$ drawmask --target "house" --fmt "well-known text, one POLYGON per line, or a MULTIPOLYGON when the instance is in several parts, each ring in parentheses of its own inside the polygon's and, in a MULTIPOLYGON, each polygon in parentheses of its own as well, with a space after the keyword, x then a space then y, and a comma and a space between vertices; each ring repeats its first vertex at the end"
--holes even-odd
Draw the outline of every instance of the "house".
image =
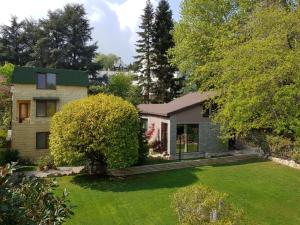
POLYGON ((219 126, 212 123, 210 117, 209 117, 213 110, 208 108, 206 102, 216 96, 216 92, 210 91, 205 93, 196 92, 187 94, 168 103, 162 104, 140 104, 138 107, 144 127, 152 132, 150 142, 159 142, 161 150, 166 152, 171 159, 186 158, 192 158, 201 157, 205 155, 216 155, 225 154, 228 149, 228 144, 221 141, 219 137, 219 126))
POLYGON ((73 100, 87 96, 88 76, 86 72, 73 70, 24 67, 15 67, 12 77, 12 86, 11 90, 12 94, 12 121, 11 126, 12 130, 11 145, 13 149, 18 149, 21 157, 33 161, 48 152, 49 123, 51 118, 55 112, 60 110, 63 105, 73 100))

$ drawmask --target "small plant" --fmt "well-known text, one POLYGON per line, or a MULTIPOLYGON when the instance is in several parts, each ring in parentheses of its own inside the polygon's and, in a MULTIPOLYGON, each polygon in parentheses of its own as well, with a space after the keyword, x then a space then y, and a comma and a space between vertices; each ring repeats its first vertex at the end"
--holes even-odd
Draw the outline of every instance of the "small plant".
POLYGON ((221 193, 214 190, 208 187, 201 185, 194 185, 196 186, 187 187, 180 189, 175 193, 173 201, 173 205, 179 218, 180 224, 191 225, 208 225, 212 224, 225 225, 234 225, 241 224, 242 215, 243 215, 242 211, 233 207, 231 204, 226 201, 227 194, 221 193))
POLYGON ((157 140, 154 141, 149 144, 149 145, 151 149, 155 152, 159 153, 163 153, 164 149, 163 150, 161 141, 157 140))
POLYGON ((46 155, 41 157, 36 161, 37 167, 37 169, 40 171, 46 171, 50 169, 56 169, 56 167, 54 163, 53 157, 50 155, 46 155))
POLYGON ((19 161, 19 151, 14 149, 8 149, 4 148, 6 149, 0 149, 0 165, 4 165, 5 164, 19 161))
POLYGON ((55 195, 53 191, 57 186, 56 182, 52 179, 40 179, 35 177, 25 176, 19 173, 18 174, 14 173, 15 167, 14 169, 15 164, 7 164, 6 166, 0 167, 0 224, 13 225, 13 224, 24 225, 49 225, 51 224, 60 225, 69 217, 73 214, 69 207, 67 196, 68 194, 65 190, 62 196, 55 195))

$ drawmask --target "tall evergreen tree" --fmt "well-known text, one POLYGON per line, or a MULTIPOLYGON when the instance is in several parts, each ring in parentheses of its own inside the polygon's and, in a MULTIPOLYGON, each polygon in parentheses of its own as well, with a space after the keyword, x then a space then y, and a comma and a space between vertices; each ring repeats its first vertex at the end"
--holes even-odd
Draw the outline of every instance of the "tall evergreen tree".
POLYGON ((0 28, 0 60, 2 63, 5 61, 15 64, 19 65, 23 65, 27 62, 24 62, 26 57, 26 52, 24 52, 24 45, 22 42, 22 36, 24 31, 23 29, 24 23, 23 21, 19 22, 18 21, 17 17, 13 16, 12 17, 10 21, 10 25, 2 25, 0 28))
POLYGON ((138 32, 139 38, 136 45, 136 52, 139 54, 135 58, 137 59, 137 63, 139 68, 138 72, 140 73, 138 77, 138 84, 142 87, 144 96, 144 101, 149 104, 150 98, 152 82, 152 78, 151 76, 153 65, 152 57, 153 55, 153 26, 154 12, 152 4, 149 0, 147 0, 146 5, 144 9, 144 13, 142 16, 142 21, 140 27, 139 27, 142 31, 138 32))
POLYGON ((83 5, 77 4, 67 4, 62 11, 59 9, 48 13, 48 18, 40 21, 42 35, 35 46, 33 55, 35 60, 33 64, 37 66, 44 66, 56 68, 79 69, 89 70, 93 69, 94 72, 95 68, 92 61, 96 53, 97 43, 89 44, 92 39, 91 34, 92 29, 86 16, 86 13, 83 5))
POLYGON ((175 68, 169 63, 168 54, 168 50, 174 46, 174 44, 171 32, 174 26, 172 18, 172 12, 169 4, 167 0, 161 0, 156 10, 155 14, 153 38, 153 45, 154 53, 153 57, 154 67, 153 71, 155 76, 157 80, 154 86, 155 88, 156 101, 160 103, 168 102, 172 100, 176 95, 181 86, 178 86, 178 83, 174 77, 175 68))

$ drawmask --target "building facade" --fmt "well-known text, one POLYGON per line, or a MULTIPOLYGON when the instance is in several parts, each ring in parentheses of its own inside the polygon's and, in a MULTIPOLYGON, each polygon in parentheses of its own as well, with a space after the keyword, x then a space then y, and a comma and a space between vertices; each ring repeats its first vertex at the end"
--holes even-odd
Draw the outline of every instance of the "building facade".
POLYGON ((11 141, 11 147, 18 150, 22 158, 33 161, 47 153, 48 153, 48 141, 50 126, 50 121, 52 116, 63 107, 63 105, 71 101, 88 96, 87 95, 88 77, 87 73, 82 71, 55 69, 24 67, 16 67, 13 74, 12 81, 13 85, 11 89, 12 95, 12 117, 11 126, 12 130, 11 141))
POLYGON ((228 144, 220 139, 220 130, 218 125, 212 123, 210 117, 213 109, 207 107, 205 103, 215 96, 216 93, 212 92, 199 93, 195 92, 180 97, 169 103, 163 104, 142 104, 138 106, 144 126, 146 130, 152 130, 152 134, 149 141, 150 143, 159 142, 161 148, 171 159, 186 158, 195 158, 204 156, 208 154, 212 156, 225 154, 228 150, 228 144))

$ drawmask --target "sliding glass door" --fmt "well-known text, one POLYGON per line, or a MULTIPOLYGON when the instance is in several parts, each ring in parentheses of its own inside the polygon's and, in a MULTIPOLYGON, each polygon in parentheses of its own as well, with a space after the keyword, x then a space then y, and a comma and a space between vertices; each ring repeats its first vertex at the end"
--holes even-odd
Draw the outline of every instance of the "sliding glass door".
POLYGON ((177 134, 176 147, 176 151, 177 153, 182 152, 182 153, 187 152, 198 152, 199 150, 199 125, 197 124, 178 124, 177 127, 177 134))

